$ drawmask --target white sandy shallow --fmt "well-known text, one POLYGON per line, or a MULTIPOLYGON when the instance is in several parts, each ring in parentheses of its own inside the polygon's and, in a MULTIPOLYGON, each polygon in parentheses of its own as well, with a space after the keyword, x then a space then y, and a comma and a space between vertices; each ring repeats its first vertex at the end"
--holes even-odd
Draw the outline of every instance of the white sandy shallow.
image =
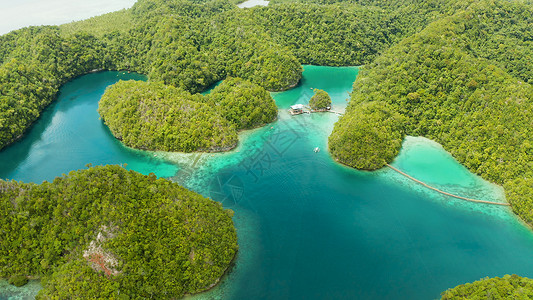
POLYGON ((269 1, 261 0, 248 0, 238 5, 239 8, 250 8, 256 6, 267 6, 269 3, 269 1))

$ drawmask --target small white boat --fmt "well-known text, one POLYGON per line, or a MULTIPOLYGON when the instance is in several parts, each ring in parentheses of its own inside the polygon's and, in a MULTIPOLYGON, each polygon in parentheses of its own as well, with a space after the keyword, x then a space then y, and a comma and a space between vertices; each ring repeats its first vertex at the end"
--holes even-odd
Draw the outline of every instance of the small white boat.
POLYGON ((320 148, 318 147, 317 146, 314 150, 315 154, 316 153, 320 152, 320 148))

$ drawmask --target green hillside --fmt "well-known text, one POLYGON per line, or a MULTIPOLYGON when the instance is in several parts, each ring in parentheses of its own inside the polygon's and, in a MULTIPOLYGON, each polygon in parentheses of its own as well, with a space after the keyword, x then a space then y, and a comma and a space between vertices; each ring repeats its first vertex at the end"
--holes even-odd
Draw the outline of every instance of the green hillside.
MULTIPOLYGON (((504 187, 507 199, 518 216, 533 227, 533 26, 533 4, 529 1, 483 0, 416 0, 396 1, 374 0, 273 0, 268 7, 238 9, 233 1, 140 0, 130 9, 61 26, 28 27, 0 36, 0 150, 19 139, 50 103, 55 100, 60 87, 69 80, 94 70, 125 70, 143 73, 149 77, 150 83, 120 83, 109 89, 101 104, 100 113, 114 135, 128 145, 136 148, 173 151, 209 151, 229 149, 237 143, 237 130, 265 125, 275 119, 274 106, 265 92, 285 90, 298 85, 302 72, 301 64, 337 66, 362 65, 345 115, 337 122, 329 139, 329 149, 336 160, 351 167, 370 170, 378 169, 395 158, 406 135, 425 136, 438 142, 469 170, 504 187), (226 78, 226 82, 204 97, 195 94, 226 78)), ((179 215, 182 209, 196 210, 193 204, 183 207, 166 193, 193 195, 168 182, 106 167, 82 171, 40 186, 17 183, 3 183, 8 192, 1 193, 3 217, 0 221, 8 237, 0 241, 0 276, 23 275, 45 275, 45 289, 42 295, 63 298, 69 290, 107 298, 119 291, 133 297, 171 298, 206 289, 223 273, 236 249, 231 221, 220 209, 195 223, 177 221, 171 217, 158 218, 169 212, 153 206, 161 200, 179 215), (158 231, 143 230, 160 221, 177 232, 224 219, 224 232, 211 233, 214 240, 226 237, 220 250, 163 249, 157 242, 179 243, 158 231), (83 253, 99 233, 110 235, 102 247, 117 259, 115 280, 110 281, 84 262, 83 253), (181 257, 175 261, 163 261, 170 269, 164 270, 158 261, 146 259, 152 253, 181 257), (174 285, 168 272, 180 270, 179 285, 174 285), (87 278, 99 284, 83 286, 75 278, 87 278), (142 184, 128 191, 132 176, 142 184), (153 233, 158 240, 147 245, 144 238, 153 233), (63 196, 74 197, 75 201, 65 202, 63 196), (13 251, 15 245, 23 245, 22 251, 13 251), (131 213, 147 217, 138 221, 131 213), (159 190, 159 185, 173 187, 163 191, 159 190), (127 215, 139 222, 128 223, 127 215)), ((519 297, 527 295, 528 281, 515 277, 487 280, 446 292, 444 299, 484 297, 475 293, 489 284, 495 295, 507 289, 519 297)), ((183 233, 179 242, 192 243, 183 233)))
POLYGON ((139 0, 131 9, 120 11, 78 22, 57 26, 30 27, 14 31, 0 37, 0 149, 19 139, 38 117, 43 109, 55 99, 61 85, 73 78, 94 70, 128 70, 146 74, 151 81, 160 81, 193 93, 202 91, 214 83, 229 76, 243 78, 272 91, 284 90, 295 86, 301 77, 301 64, 339 65, 359 65, 371 63, 381 52, 402 39, 418 31, 432 21, 466 6, 470 2, 416 1, 397 6, 378 1, 347 2, 326 4, 314 3, 284 3, 249 9, 239 9, 231 1, 139 0))
POLYGON ((533 55, 533 41, 525 28, 532 17, 532 7, 517 3, 499 2, 482 2, 472 6, 467 10, 432 23, 428 27, 387 50, 377 59, 362 70, 355 83, 351 101, 346 114, 337 124, 329 140, 329 146, 334 157, 342 163, 358 168, 377 169, 393 159, 400 149, 398 141, 406 135, 425 136, 438 142, 458 160, 473 172, 488 180, 504 186, 507 199, 516 213, 529 224, 533 225, 533 137, 530 132, 533 121, 533 88, 529 83, 533 77, 527 58, 533 55), (382 109, 362 114, 368 107, 377 105, 382 109))
POLYGON ((193 95, 182 89, 160 83, 150 82, 122 81, 108 88, 99 103, 99 112, 104 122, 110 129, 114 136, 128 146, 139 149, 148 150, 191 152, 195 151, 214 152, 224 151, 234 148, 238 141, 237 130, 250 129, 264 125, 275 120, 277 116, 277 108, 274 101, 268 92, 262 87, 240 78, 228 78, 219 85, 207 96, 197 94, 193 95))
POLYGON ((0 242, 0 277, 27 276, 42 277, 43 290, 38 294, 45 299, 69 299, 76 295, 94 299, 126 299, 125 294, 133 299, 146 298, 174 298, 208 289, 223 275, 237 252, 236 232, 231 219, 232 212, 223 210, 220 204, 199 195, 165 179, 158 179, 153 175, 147 176, 115 166, 106 166, 71 172, 67 175, 41 185, 1 181, 0 206, 0 229, 4 235, 0 242))
POLYGON ((146 150, 179 151, 185 152, 198 151, 219 151, 233 148, 237 145, 238 137, 233 124, 218 114, 216 110, 204 103, 200 103, 201 94, 192 95, 178 88, 166 86, 161 83, 128 81, 122 81, 107 89, 99 104, 98 112, 115 137, 122 141, 125 145, 136 148, 146 150))

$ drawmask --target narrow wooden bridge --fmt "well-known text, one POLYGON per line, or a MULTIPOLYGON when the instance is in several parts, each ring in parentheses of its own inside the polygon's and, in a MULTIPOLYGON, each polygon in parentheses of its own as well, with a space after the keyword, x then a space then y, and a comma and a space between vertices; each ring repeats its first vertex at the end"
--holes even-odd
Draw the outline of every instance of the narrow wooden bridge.
POLYGON ((460 196, 449 193, 442 191, 423 182, 411 176, 392 166, 388 164, 386 164, 388 167, 406 177, 422 185, 439 193, 452 197, 472 202, 504 206, 511 206, 507 203, 494 202, 490 201, 473 199, 460 196))

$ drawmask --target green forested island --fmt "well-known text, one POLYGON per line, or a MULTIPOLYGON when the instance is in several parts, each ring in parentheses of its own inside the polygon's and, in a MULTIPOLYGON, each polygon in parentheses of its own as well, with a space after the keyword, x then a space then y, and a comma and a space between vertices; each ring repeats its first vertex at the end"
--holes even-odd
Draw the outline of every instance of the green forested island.
POLYGON ((110 87, 103 96, 99 104, 99 112, 105 123, 110 129, 114 136, 121 140, 126 146, 147 150, 182 151, 187 152, 200 150, 231 149, 237 144, 237 136, 233 125, 208 105, 200 102, 201 95, 193 95, 178 88, 161 84, 150 82, 123 81, 110 87))
MULTIPOLYGON (((357 79, 346 114, 337 123, 329 139, 329 148, 335 160, 352 167, 369 170, 378 169, 395 158, 406 135, 425 136, 438 142, 471 171, 503 187, 514 212, 529 225, 533 227, 533 81, 533 4, 529 1, 483 0, 411 0, 398 2, 381 0, 312 0, 308 1, 274 0, 266 7, 239 10, 232 1, 140 0, 130 9, 62 26, 29 27, 0 36, 0 149, 19 139, 57 95, 60 86, 72 78, 94 70, 130 70, 148 75, 150 83, 122 82, 110 88, 102 101, 100 113, 114 135, 128 145, 143 149, 181 151, 214 151, 228 149, 236 145, 238 130, 260 126, 275 119, 272 103, 262 89, 273 91, 289 89, 298 83, 302 72, 301 63, 334 66, 364 65, 357 79), (195 95, 224 78, 229 78, 207 96, 195 95)), ((43 295, 62 295, 62 291, 81 288, 66 279, 84 275, 105 282, 83 262, 82 246, 93 241, 98 233, 113 235, 115 223, 97 223, 85 228, 83 239, 72 241, 61 235, 42 239, 52 244, 41 245, 38 237, 22 251, 12 254, 8 247, 13 240, 4 241, 0 276, 46 274, 50 284, 62 290, 44 288, 43 295)), ((14 199, 38 205, 47 197, 12 197, 18 192, 35 189, 37 195, 54 186, 55 182, 37 186, 18 183, 3 184, 18 187, 2 195, 4 211, 25 208, 14 199)), ((30 222, 31 211, 5 215, 15 219, 2 225, 39 231, 44 221, 30 222)), ((174 293, 178 296, 203 289, 213 280, 203 279, 174 293)), ((140 298, 161 291, 157 285, 148 285, 139 290, 140 298)), ((96 168, 58 179, 58 183, 106 169, 96 168)), ((134 283, 127 281, 102 290, 128 289, 134 283)), ((514 287, 519 279, 504 277, 514 287)), ((99 189, 86 188, 83 193, 92 191, 99 196, 99 189)), ((209 279, 219 278, 221 266, 209 279)))
POLYGON ((530 83, 533 77, 531 66, 523 63, 533 56, 533 41, 531 37, 531 28, 526 28, 533 15, 532 7, 521 3, 497 2, 479 2, 471 5, 468 10, 461 10, 452 16, 435 21, 420 32, 404 40, 387 50, 377 59, 363 69, 354 85, 354 90, 346 115, 337 123, 329 141, 333 156, 341 162, 354 167, 366 169, 377 169, 393 159, 400 149, 400 143, 405 135, 424 136, 437 141, 459 161, 473 172, 490 181, 504 186, 507 199, 516 213, 531 226, 533 225, 533 137, 530 132, 533 124, 533 88, 530 83), (380 107, 364 113, 370 107, 380 107))
POLYGON ((268 92, 262 87, 240 78, 227 78, 208 95, 192 94, 179 88, 154 82, 138 82, 134 81, 120 82, 108 88, 99 103, 99 112, 106 125, 108 125, 113 135, 122 141, 125 145, 136 148, 146 150, 179 151, 183 152, 200 151, 216 152, 232 149, 238 144, 237 130, 254 128, 273 121, 277 115, 277 108, 274 101, 268 92))
POLYGON ((208 96, 203 98, 205 102, 215 110, 219 112, 221 116, 231 122, 237 130, 251 129, 262 126, 275 120, 277 116, 277 107, 274 101, 268 92, 263 88, 246 80, 238 78, 227 78, 212 91, 208 96))
POLYGON ((479 300, 486 299, 508 299, 525 300, 533 298, 533 280, 515 275, 506 275, 502 278, 497 277, 493 278, 487 278, 471 283, 464 284, 448 290, 442 293, 442 300, 463 299, 479 300))
POLYGON ((319 89, 314 89, 314 94, 309 101, 309 105, 312 110, 325 110, 330 108, 331 106, 331 98, 328 93, 323 90, 319 89))
POLYGON ((378 1, 334 3, 325 5, 320 3, 285 3, 250 9, 238 9, 232 2, 221 0, 192 2, 185 0, 140 0, 132 8, 83 21, 59 26, 43 26, 20 29, 0 37, 0 149, 19 139, 50 102, 54 100, 61 85, 73 78, 93 70, 126 70, 139 72, 148 75, 151 81, 162 81, 166 84, 181 88, 191 93, 200 92, 216 82, 230 76, 243 78, 272 91, 284 90, 296 85, 301 77, 301 64, 339 65, 362 65, 373 61, 381 51, 420 29, 433 19, 447 14, 467 4, 446 5, 437 1, 428 4, 418 1, 405 6, 395 7, 378 1))
POLYGON ((9 277, 15 283, 27 277, 42 277, 43 288, 38 297, 44 299, 68 299, 76 295, 94 299, 105 299, 174 298, 208 289, 215 284, 228 268, 237 251, 236 233, 231 219, 232 211, 222 209, 221 204, 205 198, 165 179, 157 179, 155 175, 147 176, 115 166, 106 166, 71 172, 67 175, 39 185, 16 182, 0 181, 0 228, 2 235, 0 242, 0 277, 9 277))

